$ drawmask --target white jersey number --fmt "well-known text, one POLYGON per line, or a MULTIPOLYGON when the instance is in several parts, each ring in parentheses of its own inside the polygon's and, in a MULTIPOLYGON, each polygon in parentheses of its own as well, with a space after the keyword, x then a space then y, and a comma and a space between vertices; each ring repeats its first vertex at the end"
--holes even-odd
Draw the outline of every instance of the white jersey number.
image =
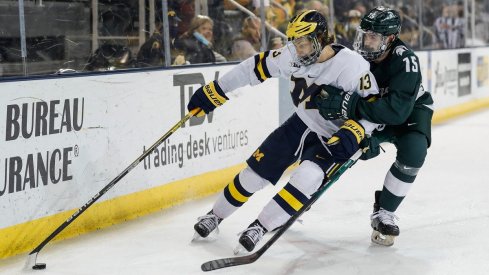
POLYGON ((407 57, 402 60, 405 62, 406 68, 406 72, 418 72, 418 65, 417 60, 415 56, 411 56, 409 57, 411 58, 407 57))

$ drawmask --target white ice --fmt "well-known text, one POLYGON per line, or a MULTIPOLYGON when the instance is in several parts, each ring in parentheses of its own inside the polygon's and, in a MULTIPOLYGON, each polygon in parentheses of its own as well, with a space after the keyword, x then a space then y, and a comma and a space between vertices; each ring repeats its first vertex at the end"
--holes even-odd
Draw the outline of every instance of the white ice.
MULTIPOLYGON (((325 193, 311 210, 302 216, 304 224, 294 224, 256 263, 213 271, 210 274, 346 274, 380 275, 385 274, 481 274, 489 274, 489 148, 487 142, 489 135, 489 110, 436 126, 433 130, 433 144, 429 151, 427 160, 409 194, 397 211, 401 233, 393 247, 381 247, 371 244, 369 218, 372 207, 374 190, 381 188, 384 176, 395 157, 395 147, 386 146, 386 153, 368 162, 359 162, 325 193)), ((213 241, 190 243, 196 218, 210 209, 216 196, 193 202, 146 217, 63 242, 48 245, 39 255, 38 262, 47 262, 47 269, 43 271, 22 271, 26 255, 17 256, 0 262, 0 274, 135 274, 203 274, 199 267, 203 262, 218 258, 233 256, 232 251, 237 243, 237 233, 255 219, 262 207, 286 181, 285 176, 278 187, 271 186, 255 195, 248 203, 221 224, 219 238, 213 241)))

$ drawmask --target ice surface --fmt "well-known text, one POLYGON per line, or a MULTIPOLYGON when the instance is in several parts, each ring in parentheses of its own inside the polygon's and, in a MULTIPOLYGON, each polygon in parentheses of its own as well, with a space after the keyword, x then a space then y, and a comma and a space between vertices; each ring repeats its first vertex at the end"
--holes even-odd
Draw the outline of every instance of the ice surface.
MULTIPOLYGON (((395 147, 385 146, 387 153, 367 162, 359 162, 350 170, 303 216, 304 224, 295 224, 256 263, 214 271, 210 274, 340 274, 344 275, 351 274, 444 274, 489 274, 489 150, 487 142, 489 135, 489 111, 483 111, 433 128, 433 145, 429 150, 427 160, 409 194, 397 212, 401 234, 393 247, 381 247, 371 244, 369 218, 372 208, 374 190, 381 188, 384 176, 395 157, 395 147)), ((249 202, 221 224, 219 238, 212 241, 190 243, 196 218, 204 214, 211 208, 216 196, 193 202, 146 217, 91 234, 55 244, 50 244, 39 254, 38 261, 48 263, 45 271, 21 271, 27 255, 17 256, 0 262, 0 274, 139 274, 203 274, 199 267, 203 262, 217 258, 230 257, 238 239, 236 234, 254 220, 263 206, 286 181, 285 176, 280 186, 268 188, 254 195, 249 202)))

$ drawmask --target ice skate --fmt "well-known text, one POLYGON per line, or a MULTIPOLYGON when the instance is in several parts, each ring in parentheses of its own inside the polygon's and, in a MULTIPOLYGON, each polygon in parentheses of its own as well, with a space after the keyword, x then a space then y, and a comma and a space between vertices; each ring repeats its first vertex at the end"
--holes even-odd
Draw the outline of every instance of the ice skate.
POLYGON ((238 246, 234 249, 234 254, 236 255, 244 251, 245 250, 249 252, 250 252, 254 249, 256 245, 263 237, 266 232, 267 234, 267 229, 266 229, 262 226, 258 220, 255 220, 252 224, 248 225, 250 226, 238 235, 240 235, 239 242, 238 246))
POLYGON ((204 238, 208 237, 210 233, 216 230, 216 234, 220 233, 219 232, 218 226, 221 222, 223 219, 215 215, 212 210, 210 212, 205 215, 198 218, 198 221, 194 226, 195 233, 193 238, 192 241, 196 240, 200 238, 204 238))
POLYGON ((374 210, 371 216, 371 226, 373 230, 371 237, 371 241, 374 243, 385 246, 392 246, 394 243, 394 239, 399 235, 400 231, 394 220, 398 220, 398 217, 392 212, 386 210, 380 207, 378 203, 381 191, 376 191, 375 196, 374 210))

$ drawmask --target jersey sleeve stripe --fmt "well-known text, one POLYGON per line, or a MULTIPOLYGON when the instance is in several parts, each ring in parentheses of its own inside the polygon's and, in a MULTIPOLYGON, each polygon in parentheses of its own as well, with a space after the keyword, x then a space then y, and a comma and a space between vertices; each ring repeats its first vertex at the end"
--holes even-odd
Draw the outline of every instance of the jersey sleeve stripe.
POLYGON ((272 77, 268 69, 266 61, 268 56, 269 56, 270 52, 271 51, 266 51, 264 57, 262 61, 263 70, 266 77, 268 78, 272 77))
POLYGON ((260 82, 263 82, 265 79, 262 78, 258 69, 260 62, 260 54, 259 56, 258 54, 254 56, 255 64, 254 72, 257 78, 260 82))
POLYGON ((267 67, 266 63, 266 59, 271 51, 267 51, 259 54, 255 55, 254 59, 255 61, 255 65, 254 72, 257 78, 260 82, 262 82, 271 77, 271 75, 267 67))

